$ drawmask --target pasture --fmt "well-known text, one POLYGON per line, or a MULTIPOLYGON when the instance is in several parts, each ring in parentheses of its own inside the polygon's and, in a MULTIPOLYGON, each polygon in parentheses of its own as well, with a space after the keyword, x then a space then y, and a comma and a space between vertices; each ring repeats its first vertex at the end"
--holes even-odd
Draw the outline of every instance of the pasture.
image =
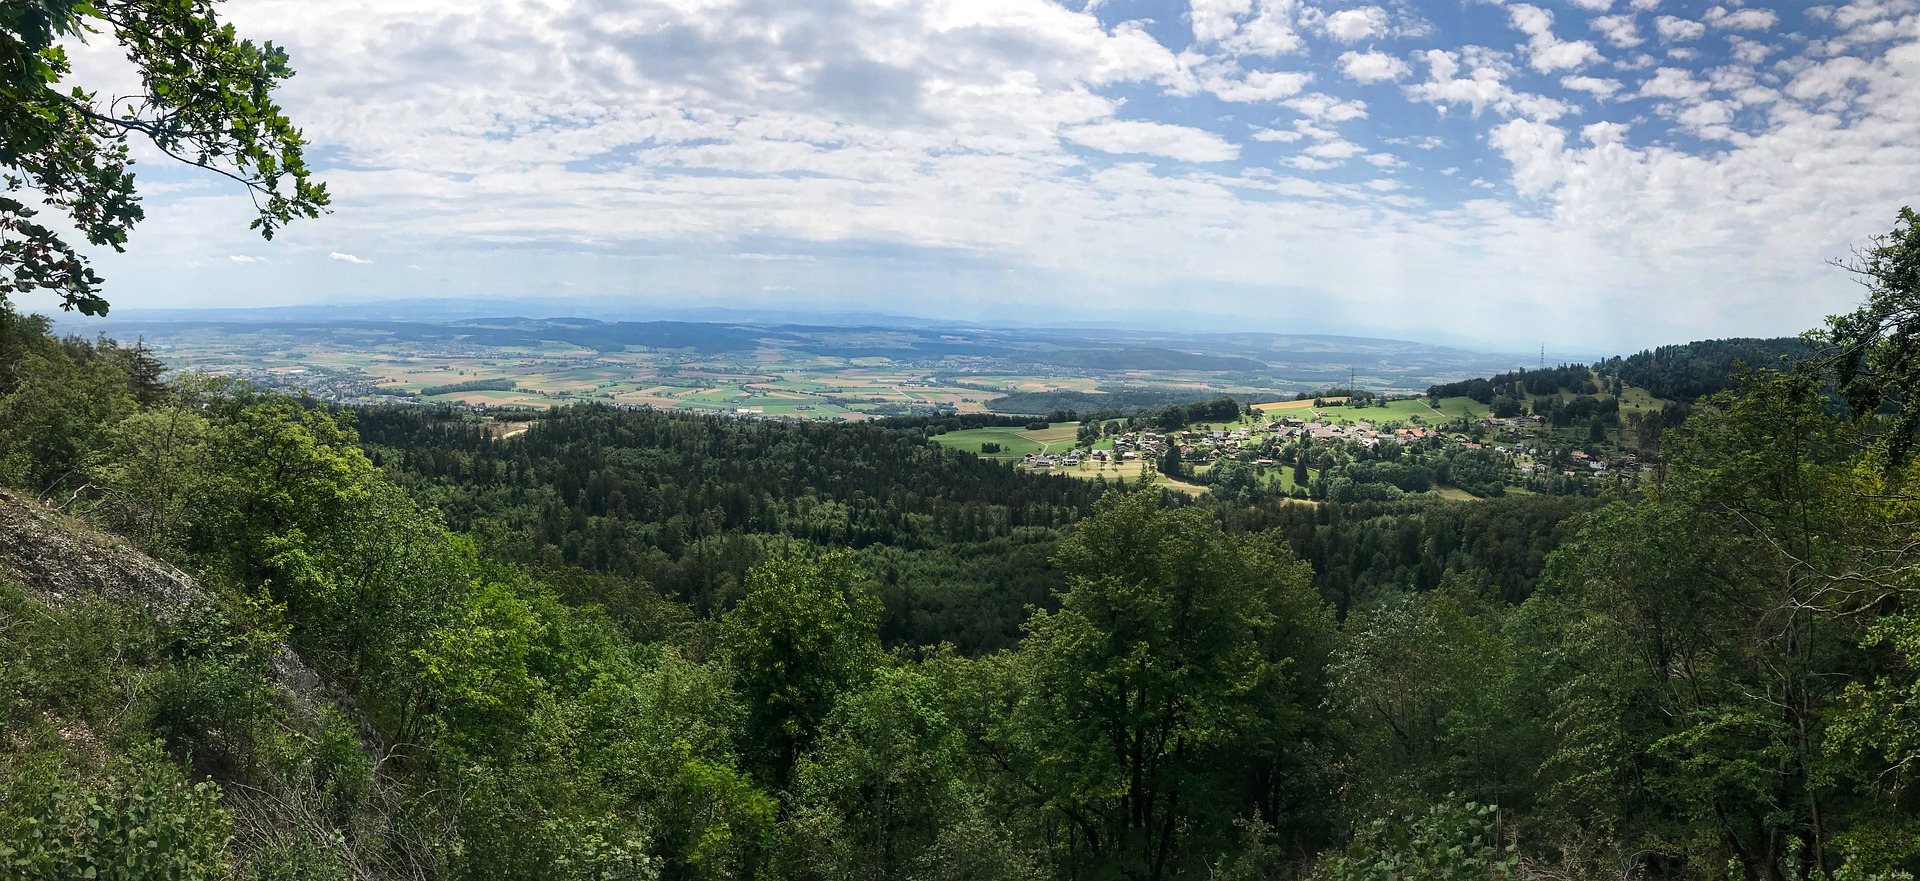
POLYGON ((1026 455, 1063 451, 1072 447, 1079 423, 1052 423, 1048 429, 1030 431, 1017 426, 980 428, 950 432, 936 436, 934 440, 945 446, 970 452, 994 459, 1019 459, 1026 455), (982 453, 982 444, 999 443, 1002 449, 997 453, 982 453))

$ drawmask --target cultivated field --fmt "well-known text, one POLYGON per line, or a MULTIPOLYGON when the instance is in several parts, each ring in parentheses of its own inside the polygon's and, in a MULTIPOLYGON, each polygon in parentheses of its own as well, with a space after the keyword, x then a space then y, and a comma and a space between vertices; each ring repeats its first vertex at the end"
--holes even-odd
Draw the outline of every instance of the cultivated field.
MULTIPOLYGON (((1109 394, 1120 408, 1143 392, 1149 400, 1198 399, 1225 394, 1245 400, 1275 399, 1327 384, 1325 365, 1286 365, 1284 352, 1301 343, 1277 344, 1271 371, 1234 372, 1185 369, 1108 369, 1060 366, 1038 357, 1051 349, 1131 345, 1139 343, 1072 339, 1057 332, 1030 338, 1013 331, 864 328, 750 328, 719 324, 676 325, 649 330, 658 344, 628 342, 618 334, 646 334, 608 324, 567 320, 491 319, 449 324, 390 322, 137 323, 115 330, 121 338, 144 338, 171 367, 246 378, 269 386, 305 389, 321 399, 344 403, 375 403, 388 396, 481 406, 541 408, 587 402, 810 419, 857 420, 899 415, 989 412, 991 402, 1011 394, 1079 396, 1062 407, 1021 400, 1036 410, 1099 408, 1109 394), (463 384, 469 387, 422 397, 423 389, 463 384), (471 383, 506 384, 510 389, 476 390, 471 383)), ((1392 344, 1392 352, 1356 353, 1365 387, 1401 391, 1480 372, 1479 363, 1437 355, 1414 344, 1392 344)), ((1311 401, 1270 404, 1270 412, 1310 407, 1311 401)), ((1179 343, 1185 352, 1204 345, 1179 343)))
POLYGON ((1067 423, 1053 423, 1048 429, 1031 431, 1016 427, 997 427, 948 432, 934 438, 942 445, 996 459, 1020 459, 1027 455, 1061 451, 1072 448, 1079 422, 1067 423), (989 443, 999 444, 1001 449, 996 453, 984 453, 981 446, 989 443))

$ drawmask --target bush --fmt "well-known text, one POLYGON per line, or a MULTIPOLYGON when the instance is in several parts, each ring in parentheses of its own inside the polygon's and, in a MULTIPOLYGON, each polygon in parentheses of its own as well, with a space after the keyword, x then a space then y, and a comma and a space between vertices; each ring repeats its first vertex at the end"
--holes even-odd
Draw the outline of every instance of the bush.
POLYGON ((227 879, 230 875, 226 846, 231 833, 228 814, 220 804, 220 788, 211 782, 189 784, 156 747, 148 746, 117 764, 102 783, 89 785, 57 772, 10 782, 8 799, 0 803, 0 865, 8 879, 59 881, 82 878, 116 881, 227 879))
POLYGON ((1317 881, 1506 881, 1516 877, 1518 862, 1515 847, 1500 840, 1496 806, 1451 802, 1433 806, 1407 823, 1375 820, 1367 831, 1358 836, 1345 854, 1326 860, 1312 876, 1317 881))

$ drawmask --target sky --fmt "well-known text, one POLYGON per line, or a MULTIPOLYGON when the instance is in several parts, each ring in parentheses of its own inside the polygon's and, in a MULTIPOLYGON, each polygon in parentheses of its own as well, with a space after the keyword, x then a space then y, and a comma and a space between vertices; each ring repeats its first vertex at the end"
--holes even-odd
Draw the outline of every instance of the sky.
MULTIPOLYGON (((333 213, 264 242, 246 229, 248 202, 229 182, 137 153, 149 217, 122 253, 97 260, 115 307, 248 306, 420 297, 607 298, 630 305, 825 308, 971 320, 1112 321, 1173 328, 1359 333, 1527 352, 1537 345, 1611 352, 1717 336, 1797 334, 1861 299, 1857 282, 1830 263, 1892 228, 1899 206, 1920 203, 1920 0, 1861 0, 1823 5, 1747 0, 621 0, 226 0, 220 12, 246 35, 287 46, 299 73, 279 93, 334 196, 333 213)), ((78 82, 126 82, 110 41, 74 47, 78 82)))

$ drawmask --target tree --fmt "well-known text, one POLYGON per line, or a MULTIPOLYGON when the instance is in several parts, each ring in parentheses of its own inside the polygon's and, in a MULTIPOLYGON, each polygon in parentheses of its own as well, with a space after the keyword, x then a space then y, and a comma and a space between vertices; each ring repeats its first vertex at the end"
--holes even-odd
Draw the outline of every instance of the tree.
POLYGON ((1801 877, 1838 868, 1853 823, 1874 810, 1867 785, 1838 759, 1828 731, 1846 683, 1859 680, 1870 659, 1859 650, 1862 623, 1892 598, 1888 572, 1911 573, 1911 514, 1905 503, 1885 505, 1851 434, 1831 417, 1820 386, 1811 375, 1747 374, 1744 393, 1717 395, 1673 446, 1667 480, 1590 516, 1577 536, 1553 556, 1541 589, 1522 611, 1541 626, 1532 642, 1553 703, 1549 715, 1558 742, 1541 769, 1549 815, 1617 849, 1644 847, 1648 875, 1704 874, 1737 861, 1749 878, 1801 877))
POLYGON ((945 700, 935 680, 915 669, 881 670, 870 686, 842 697, 825 723, 820 738, 795 770, 796 816, 788 825, 796 845, 796 861, 829 869, 810 872, 791 866, 785 877, 886 878, 911 877, 910 867, 923 861, 947 829, 973 818, 977 812, 964 784, 966 761, 963 736, 942 711, 945 700))
POLYGON ((797 759, 821 728, 839 697, 865 682, 884 661, 877 635, 880 603, 857 583, 849 555, 831 554, 817 561, 781 560, 768 562, 748 573, 748 594, 721 623, 720 649, 738 678, 738 687, 748 706, 749 749, 770 782, 784 787, 797 759))
POLYGON ((271 97, 275 87, 293 74, 284 49, 247 40, 217 19, 214 0, 21 0, 0 6, 0 165, 6 169, 6 194, 0 196, 0 299, 42 289, 59 293, 63 308, 97 316, 108 311, 101 280, 71 243, 39 221, 32 200, 63 212, 90 244, 122 250, 132 228, 144 217, 131 169, 129 139, 137 134, 164 154, 240 182, 253 198, 257 214, 251 226, 270 239, 278 228, 298 217, 316 217, 329 203, 324 185, 312 180, 303 155, 304 138, 271 97), (64 80, 73 71, 62 43, 103 33, 112 34, 140 75, 138 94, 107 98, 64 80))
POLYGON ((1160 473, 1178 480, 1186 474, 1179 445, 1169 442, 1168 446, 1159 459, 1158 466, 1160 473))
POLYGON ((1511 649, 1502 631, 1504 608, 1484 601, 1464 577, 1449 574, 1441 589, 1394 600, 1346 619, 1347 637, 1332 666, 1333 705, 1350 719, 1349 805, 1367 816, 1399 815, 1446 803, 1455 794, 1510 808, 1525 801, 1527 783, 1537 767, 1541 732, 1527 717, 1519 687, 1525 668, 1513 662, 1511 649))
POLYGON ((1878 238, 1846 267, 1860 277, 1869 292, 1867 303, 1851 314, 1830 318, 1828 329, 1809 335, 1817 342, 1825 342, 1834 348, 1827 362, 1856 420, 1873 419, 1884 410, 1892 411, 1883 442, 1892 461, 1904 461, 1920 433, 1920 323, 1920 215, 1907 206, 1901 209, 1894 231, 1878 238))
POLYGON ((1058 613, 1036 612, 1015 665, 1021 692, 997 739, 1019 757, 1009 761, 1041 794, 1043 810, 1062 820, 1061 843, 1093 877, 1172 878, 1206 855, 1206 846, 1230 847, 1231 820, 1253 813, 1314 816, 1300 804, 1321 787, 1289 785, 1305 776, 1299 753, 1312 751, 1316 737, 1302 719, 1325 698, 1317 691, 1331 630, 1330 613, 1309 588, 1310 573, 1272 540, 1228 536, 1200 509, 1160 510, 1158 489, 1149 483, 1131 494, 1107 493, 1061 549, 1057 562, 1069 579, 1058 613))

